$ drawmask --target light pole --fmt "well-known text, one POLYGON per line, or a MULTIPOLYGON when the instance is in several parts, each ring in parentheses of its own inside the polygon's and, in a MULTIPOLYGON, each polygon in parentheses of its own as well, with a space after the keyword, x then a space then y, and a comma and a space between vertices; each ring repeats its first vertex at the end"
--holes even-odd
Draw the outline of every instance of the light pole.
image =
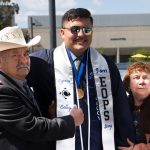
POLYGON ((33 23, 33 19, 34 18, 30 17, 31 29, 31 40, 33 37, 33 26, 36 24, 33 23))
POLYGON ((55 0, 49 0, 49 24, 50 38, 50 48, 55 48, 56 46, 56 20, 55 5, 55 0))

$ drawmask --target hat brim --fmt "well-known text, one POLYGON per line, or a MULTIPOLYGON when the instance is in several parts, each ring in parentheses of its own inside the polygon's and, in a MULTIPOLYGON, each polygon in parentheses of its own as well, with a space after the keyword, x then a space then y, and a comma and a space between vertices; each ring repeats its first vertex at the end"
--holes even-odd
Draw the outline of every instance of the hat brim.
POLYGON ((0 51, 3 51, 11 49, 24 47, 28 47, 28 48, 35 45, 39 43, 41 39, 41 36, 37 35, 39 36, 34 37, 31 41, 27 43, 22 45, 22 44, 11 43, 9 42, 4 42, 0 41, 0 51))
POLYGON ((41 36, 37 35, 39 36, 34 37, 32 40, 27 43, 27 47, 30 47, 35 45, 39 43, 41 39, 41 36))

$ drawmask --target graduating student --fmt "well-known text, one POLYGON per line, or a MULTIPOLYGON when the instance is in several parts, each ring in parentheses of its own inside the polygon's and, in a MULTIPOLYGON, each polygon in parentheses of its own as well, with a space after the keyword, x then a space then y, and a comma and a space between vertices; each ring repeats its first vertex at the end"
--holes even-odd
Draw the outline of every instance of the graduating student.
POLYGON ((123 146, 128 147, 127 138, 134 142, 134 137, 131 114, 127 98, 124 90, 119 72, 115 64, 107 57, 100 54, 96 49, 91 47, 93 31, 93 19, 90 12, 86 9, 83 8, 69 9, 63 16, 60 32, 63 42, 61 45, 52 50, 43 50, 31 54, 31 71, 27 77, 29 85, 32 87, 40 105, 42 112, 45 116, 49 115, 48 111, 50 111, 51 115, 62 116, 67 115, 74 104, 83 109, 85 118, 83 124, 76 129, 75 137, 65 140, 57 141, 56 148, 58 150, 64 149, 65 150, 115 150, 119 146, 123 146), (52 108, 56 104, 56 115, 52 108))

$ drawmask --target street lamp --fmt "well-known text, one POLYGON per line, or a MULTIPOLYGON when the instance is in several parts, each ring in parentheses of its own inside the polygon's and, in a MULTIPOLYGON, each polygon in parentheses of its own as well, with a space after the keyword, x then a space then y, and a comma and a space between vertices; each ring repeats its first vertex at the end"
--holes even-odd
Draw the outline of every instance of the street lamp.
POLYGON ((41 22, 37 21, 36 19, 31 16, 30 18, 30 22, 28 23, 30 23, 31 31, 31 38, 30 36, 31 40, 34 36, 33 29, 34 25, 35 27, 42 26, 41 22), (34 20, 33 21, 33 19, 34 19, 34 20))
MULTIPOLYGON (((33 27, 36 26, 37 27, 38 26, 42 26, 42 24, 36 20, 36 19, 31 16, 30 19, 30 23, 29 21, 31 29, 30 33, 31 31, 30 38, 28 39, 33 39, 34 37, 33 27), (33 20, 34 18, 34 22, 33 20)), ((33 47, 31 47, 31 48, 33 52, 33 47)))
POLYGON ((33 22, 33 18, 31 16, 30 20, 31 26, 31 40, 33 37, 33 26, 36 24, 34 23, 33 22))

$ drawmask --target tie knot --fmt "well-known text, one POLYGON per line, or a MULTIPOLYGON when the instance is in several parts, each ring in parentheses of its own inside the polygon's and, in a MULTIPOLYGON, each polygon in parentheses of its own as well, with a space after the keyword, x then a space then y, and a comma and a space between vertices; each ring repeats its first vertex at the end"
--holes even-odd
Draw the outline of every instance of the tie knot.
POLYGON ((76 69, 77 71, 78 69, 80 64, 80 60, 78 59, 77 58, 74 62, 76 69))
POLYGON ((27 81, 24 81, 23 84, 23 86, 27 86, 27 81))

